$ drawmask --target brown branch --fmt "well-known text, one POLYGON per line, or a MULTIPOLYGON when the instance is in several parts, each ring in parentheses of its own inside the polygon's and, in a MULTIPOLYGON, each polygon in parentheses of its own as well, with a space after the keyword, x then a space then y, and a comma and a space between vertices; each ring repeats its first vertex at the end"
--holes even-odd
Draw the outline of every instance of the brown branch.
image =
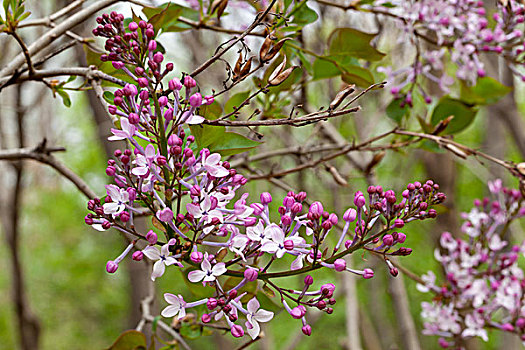
POLYGON ((38 26, 42 25, 49 26, 50 22, 54 21, 68 14, 68 13, 81 6, 86 0, 76 0, 52 14, 43 18, 33 19, 28 20, 21 23, 16 27, 21 28, 33 26, 38 26))
POLYGON ((14 29, 13 31, 8 33, 9 34, 14 37, 17 42, 20 46, 29 70, 29 76, 33 75, 34 73, 34 69, 28 49, 22 39, 14 29))
POLYGON ((223 55, 250 33, 259 25, 260 25, 263 20, 269 12, 277 0, 272 0, 272 1, 263 13, 258 13, 254 22, 238 37, 229 43, 226 47, 222 48, 217 52, 209 59, 188 75, 194 77, 199 74, 220 58, 223 55))
POLYGON ((269 119, 267 120, 243 121, 217 120, 205 120, 203 124, 218 126, 245 127, 254 126, 274 126, 281 125, 302 126, 314 123, 323 120, 325 120, 347 114, 354 113, 362 109, 359 106, 351 108, 335 111, 321 111, 308 114, 302 117, 296 118, 269 119))
MULTIPOLYGON (((245 32, 242 31, 224 28, 222 27, 210 25, 191 20, 180 16, 177 20, 183 23, 191 26, 196 29, 205 29, 210 30, 216 32, 237 35, 241 35, 245 32)), ((263 32, 251 32, 246 35, 251 36, 265 37, 267 35, 263 32)))
POLYGON ((23 148, 4 151, 0 151, 0 160, 10 160, 8 161, 27 159, 32 159, 50 166, 56 170, 70 181, 89 199, 97 197, 96 193, 92 190, 89 187, 79 176, 52 155, 51 152, 63 151, 64 148, 38 149, 38 147, 33 149, 23 148))

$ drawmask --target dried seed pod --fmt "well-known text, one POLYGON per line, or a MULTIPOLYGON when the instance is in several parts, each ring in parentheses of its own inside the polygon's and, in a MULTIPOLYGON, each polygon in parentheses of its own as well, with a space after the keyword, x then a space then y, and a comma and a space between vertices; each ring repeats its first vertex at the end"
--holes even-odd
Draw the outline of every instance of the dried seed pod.
POLYGON ((249 74, 250 73, 253 57, 250 57, 247 61, 246 63, 241 70, 239 79, 240 78, 243 78, 249 74))
POLYGON ((268 35, 261 46, 259 53, 259 59, 261 63, 265 63, 266 61, 266 59, 265 58, 268 53, 268 52, 272 45, 272 40, 269 35, 268 35))
POLYGON ((228 252, 228 250, 224 248, 221 248, 221 250, 219 250, 215 256, 215 260, 219 262, 222 261, 228 252))
POLYGON ((224 12, 225 8, 226 9, 228 2, 228 0, 214 0, 211 6, 211 12, 212 14, 216 12, 217 14, 217 18, 221 19, 220 18, 224 12))
POLYGON ((338 93, 332 101, 329 106, 329 109, 332 110, 336 109, 349 95, 355 91, 355 85, 353 85, 355 84, 349 85, 338 93))
POLYGON ((446 128, 454 117, 452 115, 442 120, 437 124, 432 133, 433 135, 437 135, 445 130, 446 128))
POLYGON ((268 80, 269 81, 270 81, 276 78, 279 74, 283 72, 287 62, 286 56, 284 56, 283 60, 279 66, 277 66, 270 76, 268 80))
POLYGON ((385 151, 382 151, 375 154, 374 155, 372 159, 367 166, 365 170, 366 173, 370 173, 374 167, 378 165, 382 160, 385 157, 386 153, 385 151))
POLYGON ((274 58, 279 52, 287 40, 291 40, 291 38, 284 38, 279 41, 274 45, 270 48, 266 55, 264 56, 262 61, 265 62, 267 62, 274 58))
POLYGON ((290 67, 278 75, 273 79, 269 80, 269 84, 272 86, 275 86, 280 84, 286 80, 292 73, 297 67, 298 66, 293 66, 291 67, 290 67))

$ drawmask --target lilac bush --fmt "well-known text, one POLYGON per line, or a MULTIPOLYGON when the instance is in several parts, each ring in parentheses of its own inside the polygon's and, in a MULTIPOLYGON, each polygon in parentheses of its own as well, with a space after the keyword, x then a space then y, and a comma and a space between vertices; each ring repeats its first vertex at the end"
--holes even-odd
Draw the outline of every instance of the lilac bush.
POLYGON ((363 5, 363 10, 385 15, 396 19, 396 23, 402 28, 411 44, 417 48, 413 62, 408 66, 400 68, 382 67, 379 70, 387 75, 387 79, 391 85, 391 93, 397 98, 403 97, 407 105, 411 105, 414 91, 420 93, 428 104, 432 101, 431 95, 427 93, 424 85, 426 80, 436 83, 447 94, 450 86, 456 81, 450 74, 446 63, 450 61, 455 69, 455 78, 474 86, 479 77, 485 77, 487 73, 481 56, 485 53, 496 55, 504 59, 507 65, 515 75, 525 80, 523 69, 525 51, 523 32, 525 17, 525 5, 520 1, 494 1, 496 6, 494 13, 487 13, 483 1, 469 0, 423 0, 421 1, 376 1, 370 6, 363 5))
POLYGON ((425 320, 423 334, 440 336, 439 343, 443 348, 463 348, 463 340, 472 337, 479 337, 485 341, 488 341, 488 330, 496 329, 517 334, 525 344, 525 274, 518 264, 519 255, 525 254, 525 244, 511 245, 509 241, 509 225, 515 220, 524 216, 523 197, 520 191, 503 187, 500 179, 488 184, 493 197, 475 201, 473 210, 463 214, 464 224, 461 226, 465 239, 455 238, 448 232, 443 233, 440 240, 440 248, 435 250, 435 256, 443 268, 445 279, 440 282, 431 270, 422 277, 422 283, 417 286, 420 291, 433 293, 435 297, 432 302, 423 302, 421 314, 425 320))
POLYGON ((121 255, 106 264, 107 273, 116 273, 121 262, 133 251, 131 258, 139 262, 145 258, 153 262, 151 280, 159 279, 169 270, 182 269, 189 282, 205 286, 210 296, 198 300, 186 301, 175 286, 163 295, 167 304, 161 313, 163 317, 184 319, 188 309, 205 304, 208 311, 200 316, 202 323, 216 322, 227 326, 234 337, 242 337, 246 332, 253 340, 259 335, 261 324, 272 320, 274 313, 261 307, 258 295, 263 285, 279 296, 280 308, 299 321, 303 333, 309 335, 313 332, 307 320, 308 308, 316 308, 331 315, 335 301, 333 282, 317 286, 309 272, 319 269, 349 272, 369 280, 375 272, 368 268, 361 270, 348 266, 344 257, 359 250, 370 251, 383 256, 391 274, 396 276, 399 271, 389 262, 389 256, 408 256, 412 250, 405 246, 406 235, 399 230, 412 221, 435 218, 437 214, 432 206, 445 201, 445 195, 439 191, 439 185, 431 181, 410 183, 400 195, 381 186, 370 186, 365 193, 358 191, 342 216, 329 212, 318 200, 308 205, 307 193, 290 191, 278 202, 276 213, 271 209, 274 197, 266 192, 249 201, 250 194, 241 190, 248 180, 240 174, 219 154, 198 146, 191 128, 206 121, 199 113, 202 107, 214 103, 214 95, 202 96, 196 81, 189 74, 179 78, 169 77, 174 63, 166 63, 163 55, 157 48, 153 26, 145 21, 124 24, 124 16, 113 12, 97 18, 99 26, 93 31, 94 35, 106 38, 106 53, 100 59, 111 62, 114 68, 127 74, 133 82, 113 92, 113 103, 108 110, 119 119, 109 140, 125 140, 129 147, 115 152, 105 171, 113 183, 106 186, 106 196, 88 201, 89 214, 85 218, 85 223, 101 231, 112 228, 135 237, 121 255), (151 215, 154 228, 148 232, 138 232, 133 224, 137 214, 151 215), (281 277, 304 275, 303 283, 295 289, 281 287, 278 282, 281 277), (274 262, 282 259, 289 268, 275 269, 274 262), (228 277, 237 277, 234 287, 225 286, 228 277))

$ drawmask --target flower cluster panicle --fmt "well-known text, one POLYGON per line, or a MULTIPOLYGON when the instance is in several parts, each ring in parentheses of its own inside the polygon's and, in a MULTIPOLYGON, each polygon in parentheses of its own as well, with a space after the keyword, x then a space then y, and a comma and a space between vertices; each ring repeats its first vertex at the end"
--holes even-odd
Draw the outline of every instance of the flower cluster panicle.
POLYGON ((432 100, 418 81, 420 76, 436 83, 445 92, 449 92, 449 87, 455 80, 447 74, 445 64, 448 59, 457 66, 456 77, 474 86, 478 78, 487 76, 480 54, 485 53, 492 53, 504 58, 512 72, 525 81, 525 76, 520 70, 524 63, 524 43, 523 30, 525 18, 525 5, 520 1, 512 0, 504 2, 496 1, 496 11, 490 16, 485 9, 483 1, 471 0, 423 0, 421 1, 388 1, 389 7, 381 6, 386 1, 376 1, 369 9, 385 13, 397 19, 399 24, 418 46, 418 53, 412 65, 395 70, 390 67, 381 67, 379 70, 385 73, 392 86, 390 91, 397 98, 404 98, 403 104, 412 105, 413 92, 416 87, 428 104, 432 100), (420 42, 427 40, 435 44, 430 48, 421 46, 420 42))
POLYGON ((213 97, 202 97, 196 90, 197 82, 189 76, 168 80, 167 87, 163 85, 171 63, 162 68, 163 57, 156 49, 154 29, 144 21, 130 23, 125 29, 122 16, 116 13, 99 17, 95 34, 107 38, 106 49, 110 52, 102 58, 111 60, 116 69, 125 70, 136 82, 114 91, 114 103, 109 110, 119 118, 118 128, 111 129, 110 140, 125 140, 129 148, 115 151, 114 158, 109 160, 106 172, 113 182, 106 186, 106 196, 88 201, 89 214, 85 218, 85 223, 100 231, 112 228, 136 237, 119 257, 108 262, 106 267, 107 273, 115 273, 121 261, 134 249, 131 258, 136 261, 146 258, 154 262, 151 277, 152 281, 160 278, 170 269, 191 267, 191 271, 183 271, 191 283, 201 283, 209 288, 210 297, 188 302, 179 294, 165 293, 167 305, 161 316, 185 319, 186 309, 206 305, 208 312, 201 316, 202 323, 217 322, 225 323, 234 337, 242 337, 246 333, 254 339, 260 334, 260 324, 271 320, 274 313, 262 308, 255 292, 260 281, 280 296, 281 306, 292 318, 300 320, 303 333, 310 336, 312 330, 306 319, 308 308, 316 308, 329 314, 333 312, 335 284, 328 283, 315 287, 310 271, 325 268, 339 272, 346 271, 366 278, 373 278, 374 272, 368 268, 361 270, 349 267, 343 257, 360 249, 382 255, 392 274, 398 273, 387 258, 392 255, 410 255, 411 249, 405 246, 406 235, 399 231, 409 222, 437 217, 432 205, 445 201, 445 196, 433 181, 410 183, 400 196, 379 186, 370 186, 366 194, 359 191, 355 194, 352 207, 343 214, 341 225, 337 214, 327 212, 319 201, 308 205, 305 192, 287 192, 275 214, 271 213, 272 195, 267 192, 260 194, 258 201, 248 202, 249 193, 236 193, 248 181, 217 153, 198 146, 187 124, 199 124, 205 119, 197 114, 203 104, 213 103, 213 97), (303 285, 298 290, 278 287, 279 277, 306 274, 303 285), (146 233, 138 232, 133 224, 134 216, 145 213, 152 216, 154 228, 146 233), (275 271, 274 262, 281 259, 289 261, 289 269, 275 271), (237 277, 240 282, 234 286, 228 286, 225 276, 237 277), (244 325, 239 319, 244 314, 244 325))
POLYGON ((439 343, 443 348, 461 348, 463 339, 476 336, 488 341, 487 329, 497 329, 518 334, 525 343, 525 274, 518 264, 519 254, 525 254, 525 245, 511 245, 508 241, 508 227, 513 220, 524 216, 523 197, 520 191, 503 187, 500 179, 489 183, 489 188, 494 199, 475 200, 473 209, 468 213, 463 214, 464 223, 461 227, 466 239, 455 238, 448 232, 443 233, 440 240, 440 248, 436 249, 435 256, 442 266, 445 274, 445 281, 439 283, 434 273, 430 271, 421 277, 424 284, 418 284, 417 289, 423 292, 430 292, 436 295, 432 302, 422 302, 422 315, 425 321, 423 334, 440 336, 439 343))

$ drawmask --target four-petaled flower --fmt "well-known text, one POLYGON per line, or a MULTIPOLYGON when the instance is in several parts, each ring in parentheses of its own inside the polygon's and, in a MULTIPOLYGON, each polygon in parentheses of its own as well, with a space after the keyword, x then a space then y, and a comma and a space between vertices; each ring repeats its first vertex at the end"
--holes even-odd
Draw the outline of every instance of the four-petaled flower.
POLYGON ((145 156, 141 155, 142 154, 137 154, 136 159, 132 162, 136 166, 132 169, 132 173, 137 176, 146 176, 150 169, 150 167, 154 166, 154 161, 157 154, 153 145, 149 144, 145 149, 145 156))
POLYGON ((229 175, 229 171, 222 166, 220 161, 221 157, 219 153, 214 153, 207 156, 205 152, 202 157, 202 165, 206 170, 209 174, 217 178, 224 177, 229 175))
POLYGON ((135 134, 137 130, 135 126, 132 124, 130 124, 128 118, 124 117, 123 116, 120 120, 121 125, 121 129, 117 129, 111 128, 111 132, 113 133, 113 136, 109 136, 108 140, 113 141, 128 139, 131 139, 135 134))
POLYGON ((103 205, 104 214, 108 214, 117 215, 121 213, 125 209, 125 205, 129 200, 129 193, 125 189, 117 187, 116 185, 106 185, 107 195, 111 197, 112 201, 103 205))
POLYGON ((176 264, 181 267, 183 267, 181 263, 177 261, 174 257, 170 256, 169 247, 172 244, 168 243, 161 247, 160 252, 156 247, 152 246, 147 246, 143 251, 144 255, 145 255, 151 260, 157 260, 153 267, 153 271, 151 277, 153 281, 157 278, 163 275, 165 271, 165 267, 171 265, 176 264))
POLYGON ((254 297, 248 302, 247 307, 248 312, 246 316, 248 321, 246 324, 248 334, 254 339, 259 335, 260 331, 260 327, 258 322, 269 322, 273 318, 274 314, 273 312, 261 309, 258 300, 254 297))
POLYGON ((201 264, 201 270, 191 271, 188 275, 189 280, 194 283, 202 281, 204 285, 207 282, 211 282, 215 281, 217 277, 225 273, 227 270, 225 266, 225 263, 221 262, 216 264, 212 267, 210 262, 208 259, 208 254, 206 253, 203 260, 201 264))
POLYGON ((305 242, 304 238, 298 236, 294 236, 286 237, 286 239, 283 231, 280 227, 276 226, 271 232, 271 240, 267 241, 262 245, 261 250, 269 253, 276 254, 276 258, 282 258, 287 251, 285 247, 285 241, 289 241, 293 242, 292 248, 298 246, 303 247, 305 242))
POLYGON ((181 295, 176 296, 176 295, 169 293, 165 293, 164 298, 169 305, 162 310, 161 315, 168 318, 178 315, 178 319, 183 319, 186 315, 185 309, 186 303, 181 295))

